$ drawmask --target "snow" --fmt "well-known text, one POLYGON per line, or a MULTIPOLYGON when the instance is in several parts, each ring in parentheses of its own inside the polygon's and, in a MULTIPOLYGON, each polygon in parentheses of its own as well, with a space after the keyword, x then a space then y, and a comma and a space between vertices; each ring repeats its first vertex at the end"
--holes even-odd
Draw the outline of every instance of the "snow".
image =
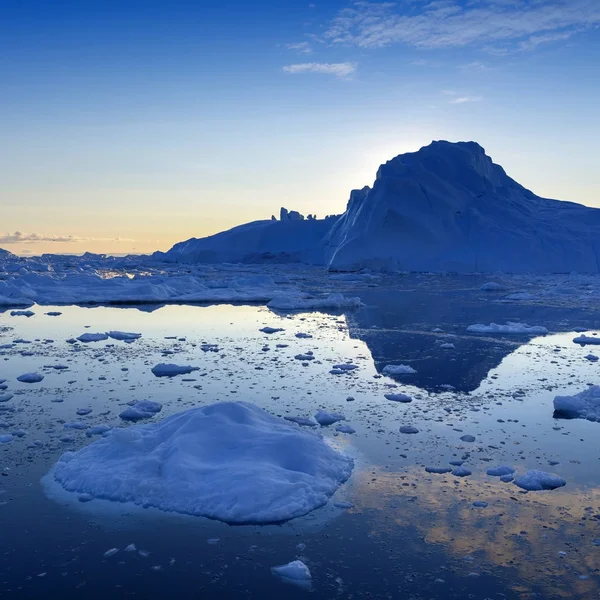
POLYGON ((188 374, 194 371, 199 370, 199 367, 187 366, 182 366, 174 364, 170 364, 160 363, 155 366, 151 369, 152 373, 157 377, 172 377, 178 375, 184 374, 188 374))
POLYGON ((553 403, 556 416, 571 418, 579 418, 586 419, 590 421, 600 421, 600 386, 595 385, 588 388, 577 394, 570 396, 555 396, 553 403))
POLYGON ((162 404, 153 401, 145 400, 133 402, 130 407, 120 413, 119 417, 124 420, 129 421, 136 421, 150 418, 162 410, 162 404))
POLYGON ((36 373, 26 373, 16 378, 19 381, 25 383, 36 383, 40 382, 44 379, 44 375, 43 375, 36 373))
POLYGON ((287 564, 274 567, 271 569, 273 573, 281 578, 284 582, 292 584, 308 590, 311 588, 311 581, 312 579, 310 571, 306 564, 299 560, 295 560, 287 564))
POLYGON ((586 345, 600 345, 600 336, 592 337, 594 336, 587 336, 583 334, 574 338, 572 342, 579 344, 583 346, 586 345))
POLYGON ((493 334, 544 335, 548 333, 548 329, 541 326, 530 326, 524 323, 519 323, 509 322, 505 325, 501 325, 494 323, 490 323, 489 325, 479 324, 471 325, 467 327, 467 332, 482 334, 493 334))
POLYGON ((393 376, 397 375, 414 374, 418 372, 415 369, 409 366, 401 364, 402 365, 388 365, 383 368, 382 372, 383 374, 393 376))
POLYGON ((530 470, 514 479, 513 483, 523 489, 530 491, 535 491, 550 490, 561 487, 566 485, 566 481, 558 476, 553 474, 538 470, 530 470))
POLYGON ((351 474, 353 461, 332 448, 320 437, 248 403, 223 402, 178 413, 156 423, 114 429, 106 436, 77 451, 64 454, 53 469, 53 478, 67 491, 117 502, 126 502, 167 511, 212 518, 231 523, 264 523, 285 521, 308 513, 325 504, 337 489, 351 474))

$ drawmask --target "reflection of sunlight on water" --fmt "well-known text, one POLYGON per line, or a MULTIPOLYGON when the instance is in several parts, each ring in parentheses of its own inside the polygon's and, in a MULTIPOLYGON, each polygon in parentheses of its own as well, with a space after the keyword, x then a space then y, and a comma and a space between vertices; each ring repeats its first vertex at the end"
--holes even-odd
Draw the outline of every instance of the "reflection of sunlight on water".
POLYGON ((439 544, 456 559, 468 561, 465 568, 472 572, 480 561, 491 566, 515 569, 520 579, 518 584, 511 585, 515 591, 527 592, 526 582, 565 597, 572 597, 574 592, 583 595, 597 593, 600 588, 594 578, 600 570, 600 549, 592 543, 598 536, 597 508, 600 504, 600 488, 574 493, 570 490, 523 494, 512 484, 505 484, 498 481, 480 481, 470 478, 461 479, 448 475, 429 476, 423 470, 415 469, 400 473, 391 473, 375 467, 354 474, 353 501, 357 512, 369 511, 373 535, 402 537, 404 527, 416 527, 428 544, 439 544), (477 500, 488 502, 488 507, 483 509, 471 506, 477 500), (583 575, 593 577, 583 580, 578 578, 583 575), (564 558, 558 552, 566 552, 564 558))

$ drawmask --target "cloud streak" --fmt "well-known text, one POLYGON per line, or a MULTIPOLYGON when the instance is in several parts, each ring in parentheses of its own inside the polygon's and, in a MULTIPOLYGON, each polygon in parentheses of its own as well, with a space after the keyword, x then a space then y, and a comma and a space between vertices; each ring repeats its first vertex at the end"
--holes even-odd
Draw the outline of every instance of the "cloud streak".
POLYGON ((72 243, 94 241, 114 241, 133 242, 135 240, 116 237, 112 238, 89 238, 70 235, 56 235, 33 233, 25 233, 18 230, 13 233, 6 233, 0 236, 0 244, 15 244, 22 243, 26 244, 41 243, 72 243))
POLYGON ((376 48, 399 44, 429 49, 454 47, 508 45, 515 50, 530 50, 542 43, 565 40, 576 33, 600 26, 600 2, 596 0, 520 0, 516 2, 508 0, 481 0, 464 4, 456 0, 438 0, 419 4, 404 2, 355 2, 351 7, 341 10, 327 28, 323 38, 330 43, 350 45, 362 48, 376 48))
POLYGON ((297 52, 299 54, 312 54, 312 48, 309 42, 305 41, 302 42, 286 44, 286 48, 293 51, 297 52))
POLYGON ((341 78, 347 77, 356 71, 356 64, 351 62, 335 63, 321 63, 311 62, 309 63, 292 64, 283 67, 283 72, 290 74, 300 74, 313 73, 331 75, 341 78))

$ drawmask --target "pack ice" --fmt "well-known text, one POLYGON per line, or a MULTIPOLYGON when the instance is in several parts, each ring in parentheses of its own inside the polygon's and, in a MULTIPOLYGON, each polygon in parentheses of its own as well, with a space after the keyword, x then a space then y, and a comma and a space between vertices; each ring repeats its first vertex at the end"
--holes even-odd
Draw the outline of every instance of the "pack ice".
POLYGON ((308 432, 249 403, 223 402, 178 413, 158 423, 114 429, 104 437, 77 451, 65 453, 54 467, 53 478, 67 491, 117 502, 128 502, 139 506, 216 519, 230 523, 266 523, 284 521, 306 514, 326 503, 336 490, 351 474, 353 461, 332 448, 318 435, 308 432))

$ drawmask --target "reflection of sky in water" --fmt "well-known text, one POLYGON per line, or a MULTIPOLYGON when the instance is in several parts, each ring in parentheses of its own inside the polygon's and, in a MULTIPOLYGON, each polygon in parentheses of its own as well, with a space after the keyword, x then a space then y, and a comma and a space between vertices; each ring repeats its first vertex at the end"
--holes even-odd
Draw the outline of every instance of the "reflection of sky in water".
MULTIPOLYGON (((598 364, 583 359, 590 349, 572 344, 573 333, 551 335, 525 344, 523 339, 483 340, 464 335, 464 323, 423 316, 422 326, 408 326, 388 312, 380 332, 368 325, 377 315, 372 307, 349 317, 350 332, 345 317, 317 313, 283 316, 258 307, 230 306, 166 306, 153 311, 113 308, 37 307, 31 319, 0 314, 0 326, 0 345, 21 337, 33 342, 0 351, 0 378, 7 378, 15 412, 0 414, 10 430, 24 428, 28 435, 0 447, 0 459, 11 475, 1 479, 0 512, 19 520, 26 506, 60 522, 82 518, 44 498, 37 482, 62 452, 89 442, 84 433, 69 429, 75 441, 67 444, 59 439, 66 434, 61 420, 120 425, 118 415, 129 400, 148 398, 165 403, 161 417, 189 407, 226 399, 239 399, 256 403, 277 414, 310 416, 319 408, 343 412, 357 433, 350 437, 328 429, 324 433, 358 457, 355 473, 341 495, 356 502, 356 509, 345 515, 331 511, 325 519, 317 513, 281 528, 264 529, 262 535, 322 536, 320 530, 367 531, 391 544, 411 526, 426 542, 412 541, 411 549, 426 562, 412 566, 417 571, 425 569, 432 544, 458 562, 457 573, 488 572, 502 566, 513 590, 545 589, 551 577, 557 596, 572 587, 582 597, 596 589, 599 551, 590 541, 600 535, 597 524, 600 447, 595 443, 600 424, 577 420, 553 420, 552 399, 559 393, 574 393, 597 381, 598 364), (541 468, 565 477, 568 487, 551 493, 522 495, 514 485, 501 483, 485 475, 486 468, 505 463, 521 469, 541 468), (131 344, 115 341, 70 346, 65 340, 83 333, 113 330, 142 332, 142 339, 131 344), (418 388, 419 377, 393 381, 376 373, 387 362, 412 364, 433 377, 418 388), (466 479, 427 475, 423 467, 462 457, 473 475, 466 479), (197 365, 200 371, 171 379, 153 377, 149 369, 159 362, 197 365), (475 373, 466 391, 431 393, 447 380, 455 365, 463 373, 475 373), (440 351, 436 344, 441 335, 430 332, 438 324, 457 334, 454 350, 440 351), (359 370, 343 377, 329 374, 332 365, 347 360, 359 365, 359 370), (405 391, 415 397, 411 404, 392 403, 382 396, 389 391, 405 391), (45 374, 42 384, 19 384, 14 378, 31 370, 45 374), (284 332, 266 336, 257 330, 266 325, 285 328, 284 332), (312 350, 316 359, 304 365, 293 356, 312 350), (420 434, 404 435, 397 432, 400 425, 415 425, 420 434), (421 347, 419 357, 409 356, 415 334, 421 347), (202 342, 219 344, 219 352, 202 352, 202 342), (487 509, 470 508, 476 498, 491 503, 487 509), (473 444, 459 440, 466 432, 477 437, 473 444), (88 406, 95 410, 82 418, 75 411, 88 406), (64 313, 57 318, 43 315, 52 309, 64 313), (298 332, 313 334, 313 339, 296 339, 298 332), (70 367, 62 372, 50 368, 58 363, 70 367), (40 448, 29 447, 36 438, 44 442, 40 448), (374 365, 371 347, 379 353, 374 365), (590 580, 580 580, 578 575, 592 575, 590 580), (560 461, 550 468, 548 460, 560 461)), ((238 529, 199 520, 193 527, 199 539, 221 536, 236 553, 241 539, 250 546, 248 528, 238 529)), ((172 519, 152 519, 165 544, 191 526, 172 519)), ((263 557, 267 564, 286 562, 296 542, 273 541, 271 550, 287 548, 286 553, 263 557)), ((152 543, 148 520, 142 519, 136 534, 152 543)), ((47 521, 34 519, 33 526, 57 536, 47 521)), ((1 547, 26 552, 26 543, 4 542, 1 547)), ((321 560, 326 562, 332 549, 321 540, 321 560)), ((364 550, 372 543, 356 534, 354 543, 364 550)), ((34 566, 25 559, 25 575, 36 575, 34 566)), ((98 518, 102 529, 112 530, 109 518, 98 518)), ((14 538, 23 534, 15 523, 14 538)))

